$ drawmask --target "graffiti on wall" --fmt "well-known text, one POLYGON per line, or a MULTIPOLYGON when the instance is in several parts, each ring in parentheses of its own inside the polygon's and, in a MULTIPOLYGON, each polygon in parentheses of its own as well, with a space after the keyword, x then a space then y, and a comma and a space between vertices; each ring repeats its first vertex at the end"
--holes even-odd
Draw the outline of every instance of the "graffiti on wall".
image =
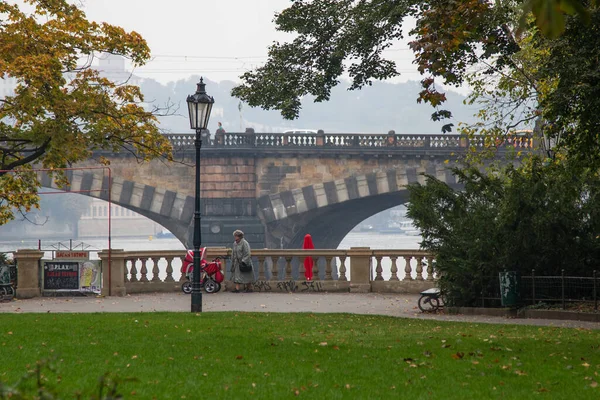
MULTIPOLYGON (((302 292, 320 292, 324 291, 322 283, 318 281, 307 281, 297 282, 293 280, 287 281, 278 281, 275 288, 281 292, 290 292, 294 293, 299 291, 302 292)), ((269 292, 273 290, 270 282, 261 280, 253 282, 253 287, 254 291, 261 292, 269 292)))

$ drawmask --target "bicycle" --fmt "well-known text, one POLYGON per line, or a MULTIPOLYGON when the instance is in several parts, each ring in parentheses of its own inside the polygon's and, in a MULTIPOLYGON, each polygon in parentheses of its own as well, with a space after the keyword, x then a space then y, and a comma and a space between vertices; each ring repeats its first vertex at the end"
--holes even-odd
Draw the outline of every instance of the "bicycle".
POLYGON ((418 305, 419 309, 423 312, 435 312, 440 308, 445 306, 444 296, 441 293, 440 288, 433 288, 420 292, 421 296, 418 301, 418 305))

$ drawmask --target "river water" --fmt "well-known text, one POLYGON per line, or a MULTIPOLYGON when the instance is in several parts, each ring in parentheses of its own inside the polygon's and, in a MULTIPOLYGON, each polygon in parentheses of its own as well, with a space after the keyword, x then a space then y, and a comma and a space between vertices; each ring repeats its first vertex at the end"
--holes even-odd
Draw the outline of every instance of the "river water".
MULTIPOLYGON (((350 232, 343 240, 337 248, 342 249, 348 249, 352 247, 370 247, 374 249, 419 249, 420 236, 409 236, 394 234, 385 234, 374 232, 350 232)), ((22 248, 37 249, 40 244, 42 249, 49 251, 60 248, 65 249, 72 247, 79 250, 85 250, 96 251, 109 248, 107 239, 87 239, 83 241, 65 239, 61 241, 44 240, 40 242, 33 240, 11 240, 7 238, 0 238, 0 252, 11 252, 22 248)), ((112 239, 112 248, 130 251, 141 250, 185 250, 183 244, 175 238, 156 239, 151 237, 145 238, 117 238, 112 239)), ((230 247, 232 243, 227 243, 223 246, 230 247)), ((318 242, 314 245, 318 248, 318 242)))

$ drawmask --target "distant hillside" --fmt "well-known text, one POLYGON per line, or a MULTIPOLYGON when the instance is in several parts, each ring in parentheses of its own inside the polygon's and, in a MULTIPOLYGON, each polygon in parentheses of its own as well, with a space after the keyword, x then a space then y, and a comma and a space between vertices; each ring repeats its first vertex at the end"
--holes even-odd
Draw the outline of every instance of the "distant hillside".
MULTIPOLYGON (((327 132, 364 132, 373 133, 386 132, 392 129, 399 133, 439 133, 444 123, 431 121, 430 117, 433 110, 430 106, 416 102, 420 86, 419 82, 397 83, 374 82, 372 86, 356 91, 348 91, 343 83, 333 89, 330 101, 316 104, 311 99, 305 98, 299 119, 292 121, 283 120, 278 111, 266 111, 243 104, 241 112, 238 110, 239 100, 230 96, 231 89, 236 85, 231 81, 214 82, 204 78, 207 85, 207 92, 216 99, 209 128, 214 133, 219 120, 227 131, 236 132, 252 126, 256 131, 269 132, 280 132, 289 128, 323 129, 327 132)), ((184 133, 190 132, 185 98, 195 90, 199 77, 193 77, 187 80, 182 80, 164 85, 152 80, 144 80, 140 86, 147 101, 161 107, 169 102, 174 103, 176 114, 160 118, 162 128, 169 132, 184 133)), ((458 121, 473 122, 475 110, 463 105, 464 96, 454 92, 447 92, 448 100, 445 107, 453 112, 455 127, 458 121)))

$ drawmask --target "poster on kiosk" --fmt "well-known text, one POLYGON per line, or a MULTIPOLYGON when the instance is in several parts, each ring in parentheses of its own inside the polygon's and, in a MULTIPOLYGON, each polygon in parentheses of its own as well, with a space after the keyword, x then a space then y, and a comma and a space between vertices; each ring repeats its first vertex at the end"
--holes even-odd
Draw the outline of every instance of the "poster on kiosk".
POLYGON ((85 251, 54 251, 53 260, 43 262, 43 291, 54 291, 58 292, 63 291, 100 294, 102 278, 100 260, 89 260, 89 252, 85 251))

